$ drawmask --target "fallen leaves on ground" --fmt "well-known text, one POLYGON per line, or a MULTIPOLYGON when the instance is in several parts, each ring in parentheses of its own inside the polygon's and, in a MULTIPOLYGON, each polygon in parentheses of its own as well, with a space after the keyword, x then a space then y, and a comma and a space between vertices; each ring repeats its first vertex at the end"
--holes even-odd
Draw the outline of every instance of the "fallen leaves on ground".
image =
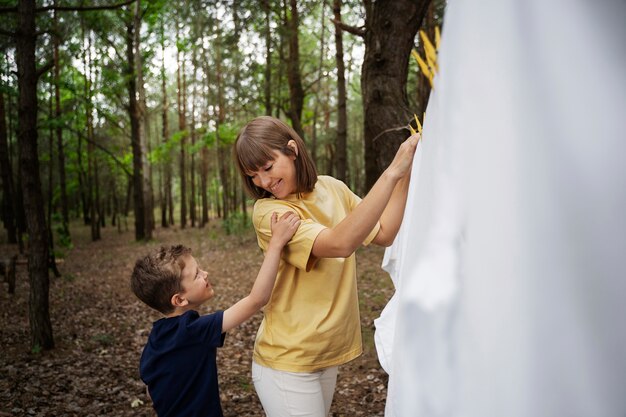
MULTIPOLYGON (((63 276, 50 281, 50 312, 56 348, 48 351, 32 352, 30 345, 28 310, 29 288, 26 266, 18 266, 15 295, 9 295, 6 282, 0 285, 0 416, 154 416, 150 400, 138 373, 139 358, 152 324, 160 316, 135 298, 129 287, 129 274, 137 258, 163 244, 181 243, 193 248, 193 254, 209 273, 217 295, 201 313, 227 308, 248 293, 263 259, 252 231, 238 236, 226 236, 216 221, 203 228, 180 228, 157 229, 153 240, 146 243, 135 243, 133 231, 119 232, 111 227, 103 229, 101 241, 90 242, 88 227, 73 226, 74 249, 66 251, 60 270, 63 276)), ((384 416, 387 376, 378 363, 373 342, 373 322, 394 292, 388 275, 380 269, 383 248, 369 247, 358 250, 357 257, 364 355, 341 367, 331 413, 335 417, 360 416, 384 416)), ((261 313, 229 333, 223 348, 217 352, 222 404, 225 417, 265 415, 251 383, 250 369, 252 348, 261 313)), ((0 244, 0 257, 5 258, 17 252, 16 245, 0 244)))

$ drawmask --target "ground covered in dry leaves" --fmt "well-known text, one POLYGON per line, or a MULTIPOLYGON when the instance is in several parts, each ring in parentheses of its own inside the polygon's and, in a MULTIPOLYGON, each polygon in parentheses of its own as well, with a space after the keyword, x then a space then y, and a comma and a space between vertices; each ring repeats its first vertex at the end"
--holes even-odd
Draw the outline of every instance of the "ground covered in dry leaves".
MULTIPOLYGON (((75 248, 63 251, 63 262, 59 267, 63 277, 50 279, 50 311, 56 347, 49 351, 37 351, 30 348, 28 309, 29 289, 26 265, 18 266, 16 292, 10 296, 6 282, 0 282, 0 416, 154 416, 151 404, 138 374, 138 361, 153 322, 160 316, 138 301, 129 289, 129 275, 135 260, 144 253, 163 244, 182 243, 191 247, 200 264, 209 272, 217 295, 202 313, 228 307, 249 292, 263 257, 250 230, 240 235, 227 236, 216 221, 203 229, 157 229, 153 242, 135 243, 133 230, 120 232, 110 227, 103 229, 102 241, 90 242, 88 227, 76 225, 71 229, 75 248)), ((357 254, 361 315, 365 354, 350 363, 341 367, 332 409, 332 416, 383 416, 387 378, 378 362, 373 342, 373 322, 393 293, 390 278, 380 268, 383 250, 377 247, 359 249, 357 254)), ((224 416, 264 416, 263 412, 251 382, 250 371, 251 355, 255 334, 261 319, 261 312, 251 320, 228 334, 224 347, 218 351, 218 366, 224 416)), ((18 252, 17 247, 0 242, 0 259, 18 252)))

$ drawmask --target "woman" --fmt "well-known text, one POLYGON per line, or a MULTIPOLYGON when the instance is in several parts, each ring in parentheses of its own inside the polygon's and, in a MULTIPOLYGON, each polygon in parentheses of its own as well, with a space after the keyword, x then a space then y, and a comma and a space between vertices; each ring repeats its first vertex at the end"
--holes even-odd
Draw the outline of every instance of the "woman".
POLYGON ((329 176, 319 176, 302 140, 294 130, 276 118, 265 116, 252 120, 239 132, 234 149, 235 160, 247 190, 256 200, 253 215, 253 222, 260 248, 265 250, 271 236, 270 221, 273 212, 295 211, 302 220, 300 227, 283 252, 279 274, 255 341, 252 370, 252 379, 266 414, 270 417, 305 416, 326 417, 329 412, 335 388, 338 366, 358 357, 362 352, 354 251, 362 244, 373 243, 387 247, 393 242, 402 221, 409 184, 411 164, 420 135, 413 135, 401 145, 394 159, 362 201, 344 183, 329 176))

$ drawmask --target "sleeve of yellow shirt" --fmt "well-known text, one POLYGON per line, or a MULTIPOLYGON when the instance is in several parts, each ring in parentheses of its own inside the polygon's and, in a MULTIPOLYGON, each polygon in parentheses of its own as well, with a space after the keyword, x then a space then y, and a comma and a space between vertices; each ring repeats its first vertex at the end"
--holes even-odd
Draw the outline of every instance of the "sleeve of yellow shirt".
MULTIPOLYGON (((309 271, 314 265, 316 260, 311 253, 314 242, 320 232, 326 228, 326 227, 309 219, 302 219, 301 223, 295 234, 285 247, 282 254, 282 260, 300 269, 309 271)), ((257 235, 259 245, 264 252, 267 248, 271 235, 271 216, 274 211, 280 216, 287 211, 298 211, 278 200, 259 200, 255 206, 253 217, 253 222, 257 235)))

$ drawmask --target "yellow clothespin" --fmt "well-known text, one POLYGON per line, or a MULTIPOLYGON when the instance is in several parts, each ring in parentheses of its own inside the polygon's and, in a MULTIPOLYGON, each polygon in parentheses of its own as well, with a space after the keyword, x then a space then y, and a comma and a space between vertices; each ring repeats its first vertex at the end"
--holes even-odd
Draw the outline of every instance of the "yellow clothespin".
POLYGON ((432 89, 433 85, 433 75, 429 68, 428 64, 423 60, 417 52, 413 49, 411 52, 412 56, 414 57, 417 62, 420 69, 420 70, 426 78, 428 78, 432 89))
POLYGON ((434 73, 438 73, 437 58, 437 53, 435 48, 424 31, 420 29, 419 33, 423 43, 426 56, 428 64, 432 69, 434 73))
MULTIPOLYGON (((414 117, 417 125, 417 129, 418 133, 422 134, 422 125, 419 120, 417 116, 417 115, 414 114, 414 117)), ((425 116, 425 113, 424 114, 425 116)))

